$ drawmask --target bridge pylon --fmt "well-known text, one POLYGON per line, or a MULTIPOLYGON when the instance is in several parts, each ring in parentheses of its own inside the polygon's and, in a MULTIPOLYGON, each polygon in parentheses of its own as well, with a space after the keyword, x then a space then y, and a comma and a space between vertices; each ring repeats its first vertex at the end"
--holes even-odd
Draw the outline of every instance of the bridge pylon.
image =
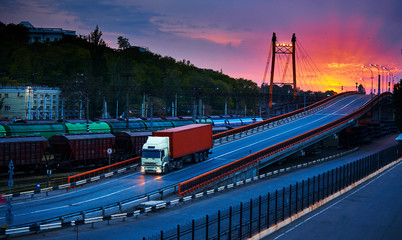
MULTIPOLYGON (((293 86, 293 90, 294 100, 296 100, 297 93, 296 82, 296 59, 295 55, 296 47, 296 38, 295 33, 292 35, 291 44, 277 43, 277 39, 275 31, 273 34, 272 41, 272 48, 271 46, 272 54, 272 61, 271 68, 270 81, 269 96, 270 94, 269 106, 270 110, 272 108, 273 90, 274 81, 275 59, 277 54, 287 54, 287 55, 291 54, 292 58, 293 86)), ((266 70, 268 69, 269 61, 269 57, 268 55, 268 60, 266 68, 266 70)), ((266 72, 264 76, 264 81, 266 76, 266 72)))

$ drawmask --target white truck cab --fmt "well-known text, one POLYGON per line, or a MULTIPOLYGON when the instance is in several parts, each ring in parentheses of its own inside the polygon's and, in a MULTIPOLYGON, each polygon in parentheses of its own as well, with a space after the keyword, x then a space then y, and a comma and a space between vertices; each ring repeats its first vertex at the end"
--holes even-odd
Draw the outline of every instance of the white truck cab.
POLYGON ((169 137, 157 137, 149 136, 147 141, 143 146, 141 162, 141 172, 149 172, 160 173, 164 172, 165 165, 169 163, 169 137))

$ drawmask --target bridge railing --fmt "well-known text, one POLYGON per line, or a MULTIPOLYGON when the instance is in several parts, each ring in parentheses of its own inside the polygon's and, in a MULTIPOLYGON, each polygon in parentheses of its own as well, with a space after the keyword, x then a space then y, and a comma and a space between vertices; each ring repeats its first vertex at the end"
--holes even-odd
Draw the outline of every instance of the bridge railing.
POLYGON ((141 160, 141 157, 136 157, 127 160, 96 169, 71 176, 68 177, 68 183, 72 183, 80 181, 98 176, 109 173, 122 168, 136 164, 139 164, 141 160))
POLYGON ((263 126, 267 124, 275 122, 279 120, 285 119, 287 118, 312 109, 317 107, 330 101, 336 98, 343 96, 345 96, 358 93, 353 91, 351 92, 346 92, 331 96, 315 103, 300 109, 268 119, 255 123, 244 126, 234 129, 213 135, 213 140, 215 140, 233 135, 249 130, 263 126))
POLYGON ((300 143, 308 140, 327 131, 331 130, 352 120, 364 114, 375 104, 382 98, 392 94, 387 92, 375 97, 359 109, 350 114, 325 125, 317 128, 295 137, 262 150, 248 156, 242 158, 218 168, 186 181, 179 184, 179 196, 186 195, 194 191, 233 174, 238 171, 257 164, 260 160, 274 155, 283 150, 287 149, 300 143))

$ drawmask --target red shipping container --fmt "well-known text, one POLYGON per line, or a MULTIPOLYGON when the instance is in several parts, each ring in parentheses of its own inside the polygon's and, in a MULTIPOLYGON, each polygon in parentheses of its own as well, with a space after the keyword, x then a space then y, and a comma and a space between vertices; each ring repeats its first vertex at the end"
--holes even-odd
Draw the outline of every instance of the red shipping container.
POLYGON ((179 127, 157 131, 153 132, 153 136, 169 137, 170 152, 169 153, 170 158, 177 158, 185 156, 190 154, 207 150, 211 149, 213 147, 212 130, 212 125, 208 124, 192 124, 179 127))

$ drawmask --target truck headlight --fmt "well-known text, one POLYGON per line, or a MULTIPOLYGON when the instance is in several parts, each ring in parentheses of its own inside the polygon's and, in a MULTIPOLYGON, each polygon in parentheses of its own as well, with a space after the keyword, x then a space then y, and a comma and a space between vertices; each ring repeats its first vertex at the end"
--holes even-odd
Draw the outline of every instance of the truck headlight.
POLYGON ((162 171, 161 167, 156 167, 156 171, 157 173, 161 173, 162 171))
POLYGON ((144 173, 145 171, 145 167, 143 166, 141 166, 141 172, 144 173))

